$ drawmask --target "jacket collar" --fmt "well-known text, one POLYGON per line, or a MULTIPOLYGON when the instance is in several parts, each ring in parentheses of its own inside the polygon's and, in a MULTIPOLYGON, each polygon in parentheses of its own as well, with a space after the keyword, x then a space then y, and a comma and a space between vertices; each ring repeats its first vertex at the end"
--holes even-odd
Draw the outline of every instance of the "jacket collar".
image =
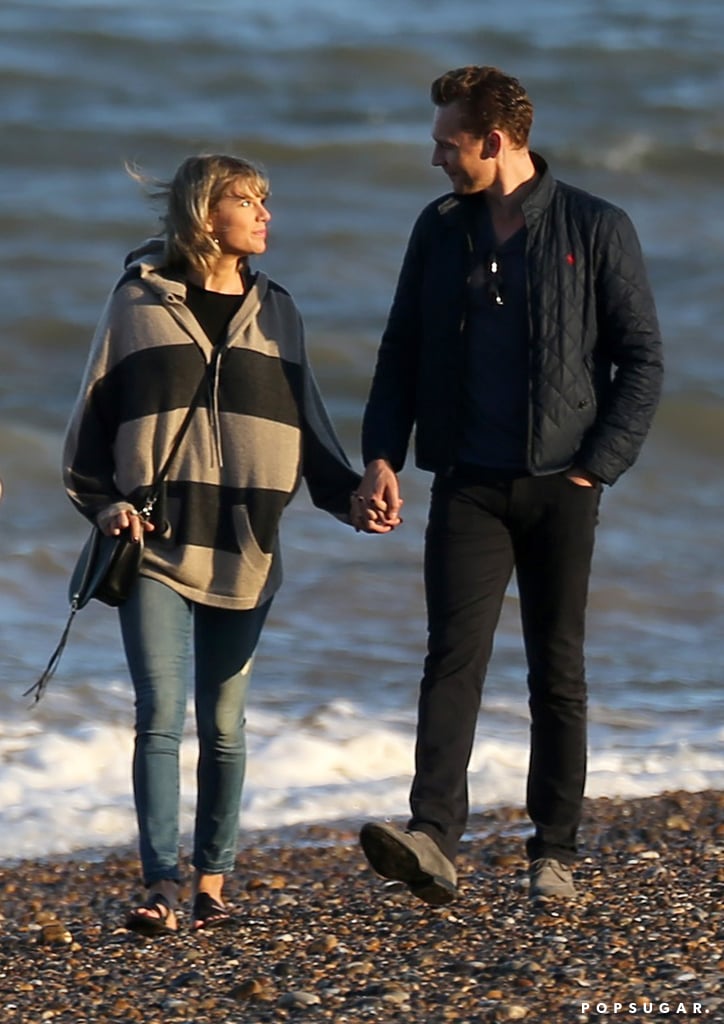
POLYGON ((531 151, 531 157, 539 177, 538 182, 523 202, 522 207, 526 222, 529 226, 538 219, 551 203, 556 184, 547 163, 540 154, 531 151))
MULTIPOLYGON (((538 153, 531 151, 531 157, 539 177, 535 186, 523 201, 522 208, 527 226, 535 223, 551 202, 555 188, 555 181, 544 158, 538 153)), ((470 217, 475 215, 485 201, 485 190, 467 195, 458 195, 452 192, 442 196, 436 203, 437 211, 451 226, 466 223, 470 217)))

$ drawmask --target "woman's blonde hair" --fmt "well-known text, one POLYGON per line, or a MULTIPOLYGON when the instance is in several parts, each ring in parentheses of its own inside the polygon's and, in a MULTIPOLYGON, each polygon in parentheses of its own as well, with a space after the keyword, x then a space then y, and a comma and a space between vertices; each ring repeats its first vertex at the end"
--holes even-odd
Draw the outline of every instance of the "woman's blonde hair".
POLYGON ((208 229, 208 222, 211 214, 229 187, 240 180, 253 196, 267 197, 270 190, 268 175, 261 167, 243 158, 219 154, 188 157, 178 168, 170 182, 163 182, 148 178, 133 165, 126 164, 127 173, 144 186, 152 198, 165 201, 166 209, 162 217, 166 262, 169 267, 188 267, 204 272, 214 265, 219 255, 219 248, 208 229))

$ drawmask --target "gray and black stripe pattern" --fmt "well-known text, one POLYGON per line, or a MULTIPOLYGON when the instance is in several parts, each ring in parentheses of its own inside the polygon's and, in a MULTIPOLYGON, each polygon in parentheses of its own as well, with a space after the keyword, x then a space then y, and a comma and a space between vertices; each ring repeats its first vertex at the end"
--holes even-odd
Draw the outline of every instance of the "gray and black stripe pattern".
POLYGON ((301 318, 289 293, 259 272, 230 324, 226 344, 215 348, 185 304, 185 283, 161 269, 157 243, 151 243, 113 290, 96 332, 81 388, 67 432, 64 456, 64 479, 71 501, 92 521, 102 509, 139 503, 164 459, 194 394, 201 397, 181 449, 172 463, 157 517, 159 532, 148 536, 143 573, 165 582, 192 600, 227 608, 251 608, 267 600, 281 584, 278 531, 281 514, 304 478, 314 504, 348 523, 349 494, 359 483, 336 437, 307 359, 301 318))

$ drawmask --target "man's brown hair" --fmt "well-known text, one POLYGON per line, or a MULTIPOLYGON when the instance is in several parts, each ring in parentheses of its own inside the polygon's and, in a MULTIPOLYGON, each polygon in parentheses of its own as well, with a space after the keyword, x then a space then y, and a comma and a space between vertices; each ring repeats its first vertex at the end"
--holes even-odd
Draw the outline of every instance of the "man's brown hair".
POLYGON ((518 80, 494 67, 469 65, 464 67, 448 71, 433 82, 431 88, 431 98, 434 105, 439 107, 457 103, 461 113, 461 129, 481 138, 495 129, 504 130, 515 147, 524 147, 527 143, 533 119, 533 106, 526 92, 518 80))

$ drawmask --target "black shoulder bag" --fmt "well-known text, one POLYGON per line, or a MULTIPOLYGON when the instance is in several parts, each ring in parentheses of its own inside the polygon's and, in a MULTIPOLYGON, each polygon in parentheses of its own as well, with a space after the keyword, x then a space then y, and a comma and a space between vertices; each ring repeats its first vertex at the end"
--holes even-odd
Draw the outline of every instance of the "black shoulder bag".
MULTIPOLYGON (((120 605, 127 599, 140 571, 144 553, 143 533, 138 543, 132 540, 128 528, 118 535, 108 536, 95 525, 81 551, 70 579, 68 591, 70 613, 60 640, 41 676, 35 684, 23 693, 24 697, 34 693, 34 704, 40 700, 57 667, 66 644, 75 614, 93 598, 113 607, 120 605)), ((143 520, 149 520, 160 495, 162 486, 196 409, 205 381, 204 377, 187 411, 164 463, 160 469, 138 514, 143 520)))

